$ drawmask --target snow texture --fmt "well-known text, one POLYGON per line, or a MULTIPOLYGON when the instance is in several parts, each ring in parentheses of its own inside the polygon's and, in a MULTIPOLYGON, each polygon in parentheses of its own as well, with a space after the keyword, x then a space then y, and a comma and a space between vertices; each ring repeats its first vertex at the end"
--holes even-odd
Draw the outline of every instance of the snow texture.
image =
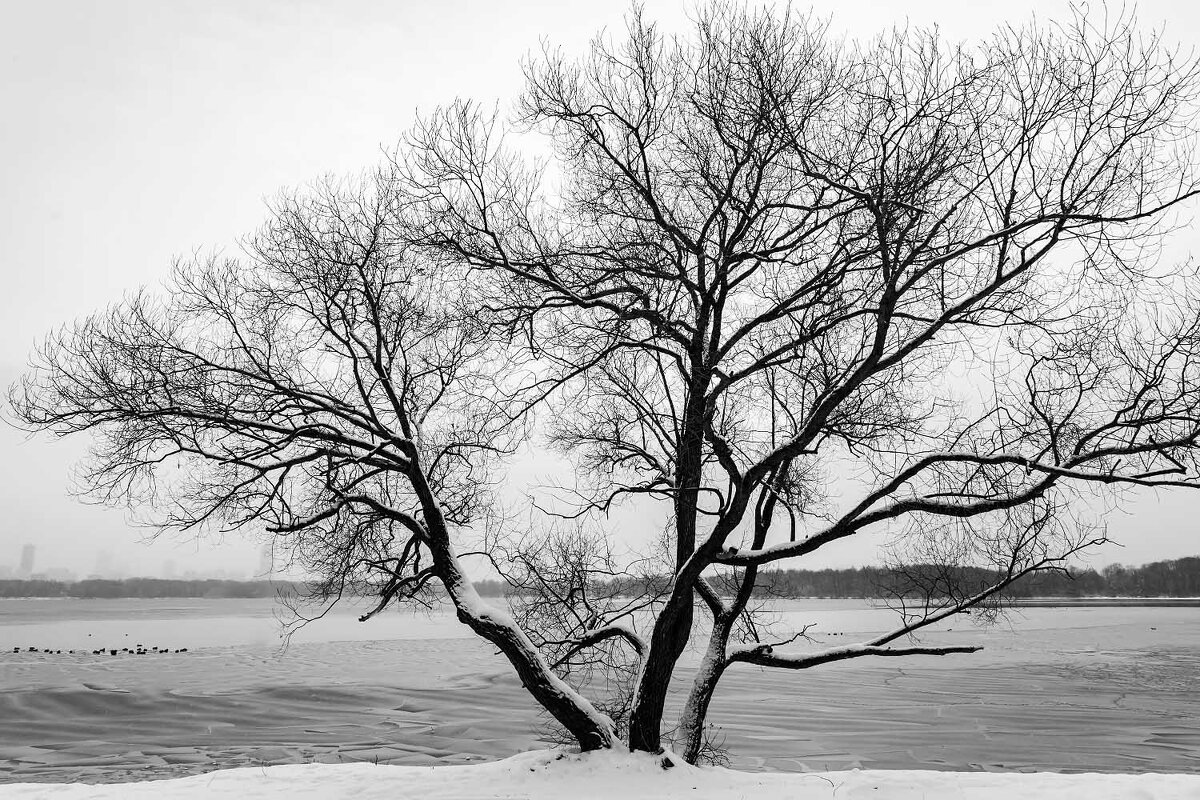
POLYGON ((865 800, 960 800, 1199 800, 1200 775, 1160 774, 963 773, 957 772, 872 770, 817 773, 744 773, 726 769, 690 767, 671 755, 674 766, 664 769, 663 758, 612 751, 579 755, 538 750, 493 763, 464 766, 416 767, 365 764, 310 764, 224 770, 177 779, 119 784, 0 784, 0 800, 76 800, 140 800, 144 798, 234 798, 238 800, 341 798, 360 800, 419 798, 558 800, 581 798, 732 800, 749 797, 755 800, 865 800))

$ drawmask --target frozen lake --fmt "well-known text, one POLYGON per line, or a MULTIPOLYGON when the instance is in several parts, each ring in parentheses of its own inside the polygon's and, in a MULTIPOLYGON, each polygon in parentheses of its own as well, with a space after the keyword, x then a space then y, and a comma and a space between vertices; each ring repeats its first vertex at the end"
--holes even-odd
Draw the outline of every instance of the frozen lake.
MULTIPOLYGON (((451 763, 496 758, 541 745, 543 725, 505 661, 445 612, 398 612, 358 624, 354 607, 339 608, 300 630, 283 650, 277 604, 270 600, 0 600, 0 781, 147 778, 239 765, 317 760, 375 760, 399 763, 451 763), (190 652, 145 656, 92 656, 94 648, 133 648, 136 644, 190 652)), ((739 666, 729 671, 709 717, 735 768, 781 770, 863 768, 1024 769, 1200 772, 1200 607, 1123 607, 1019 608, 997 626, 980 629, 966 614, 946 621, 924 639, 936 644, 983 644, 982 653, 935 658, 867 659, 794 673, 739 666)), ((813 622, 814 646, 843 644, 892 626, 893 612, 851 599, 775 603, 779 633, 813 622)), ((688 664, 679 673, 685 692, 688 664)))

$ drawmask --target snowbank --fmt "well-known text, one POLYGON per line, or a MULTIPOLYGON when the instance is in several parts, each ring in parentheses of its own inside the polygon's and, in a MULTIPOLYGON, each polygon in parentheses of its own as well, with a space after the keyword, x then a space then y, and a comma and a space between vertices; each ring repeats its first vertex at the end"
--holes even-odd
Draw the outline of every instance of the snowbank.
POLYGON ((1027 800, 1085 798, 1089 800, 1195 800, 1200 797, 1200 775, 1158 774, 957 773, 953 772, 872 770, 802 774, 746 773, 717 768, 697 768, 682 764, 663 770, 659 758, 624 753, 572 754, 536 751, 493 763, 465 766, 416 767, 357 764, 310 764, 224 770, 177 779, 120 784, 0 784, 2 800, 44 798, 48 800, 172 798, 302 799, 352 798, 356 800, 419 798, 562 800, 569 798, 684 798, 703 800, 750 798, 757 800, 850 800, 866 798, 873 800, 1027 800))

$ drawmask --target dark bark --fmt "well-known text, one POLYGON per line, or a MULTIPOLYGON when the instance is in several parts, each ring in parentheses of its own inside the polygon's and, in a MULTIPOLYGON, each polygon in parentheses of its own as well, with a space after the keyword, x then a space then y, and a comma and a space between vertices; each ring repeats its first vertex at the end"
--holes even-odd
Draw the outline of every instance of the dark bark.
POLYGON ((703 475, 704 429, 705 424, 707 375, 694 380, 684 411, 680 433, 675 485, 676 581, 669 600, 655 624, 635 694, 630 721, 630 749, 636 751, 661 752, 661 724, 667 693, 676 662, 687 647, 694 619, 694 582, 700 572, 692 567, 696 538, 699 490, 703 475))

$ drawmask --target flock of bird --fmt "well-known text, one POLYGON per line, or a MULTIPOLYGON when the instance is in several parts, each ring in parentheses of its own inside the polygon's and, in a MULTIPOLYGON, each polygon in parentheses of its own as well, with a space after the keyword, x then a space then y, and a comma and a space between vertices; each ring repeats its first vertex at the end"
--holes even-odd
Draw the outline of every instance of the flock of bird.
MULTIPOLYGON (((155 646, 148 648, 139 643, 133 648, 104 648, 94 649, 89 652, 93 655, 102 655, 107 654, 114 657, 119 654, 142 655, 156 655, 188 652, 188 648, 180 648, 174 649, 155 646)), ((39 653, 61 655, 64 651, 60 649, 29 647, 23 650, 28 653, 39 653)), ((88 650, 67 650, 67 654, 72 655, 77 653, 86 654, 88 650)), ((22 647, 13 647, 12 653, 23 653, 22 647)))

